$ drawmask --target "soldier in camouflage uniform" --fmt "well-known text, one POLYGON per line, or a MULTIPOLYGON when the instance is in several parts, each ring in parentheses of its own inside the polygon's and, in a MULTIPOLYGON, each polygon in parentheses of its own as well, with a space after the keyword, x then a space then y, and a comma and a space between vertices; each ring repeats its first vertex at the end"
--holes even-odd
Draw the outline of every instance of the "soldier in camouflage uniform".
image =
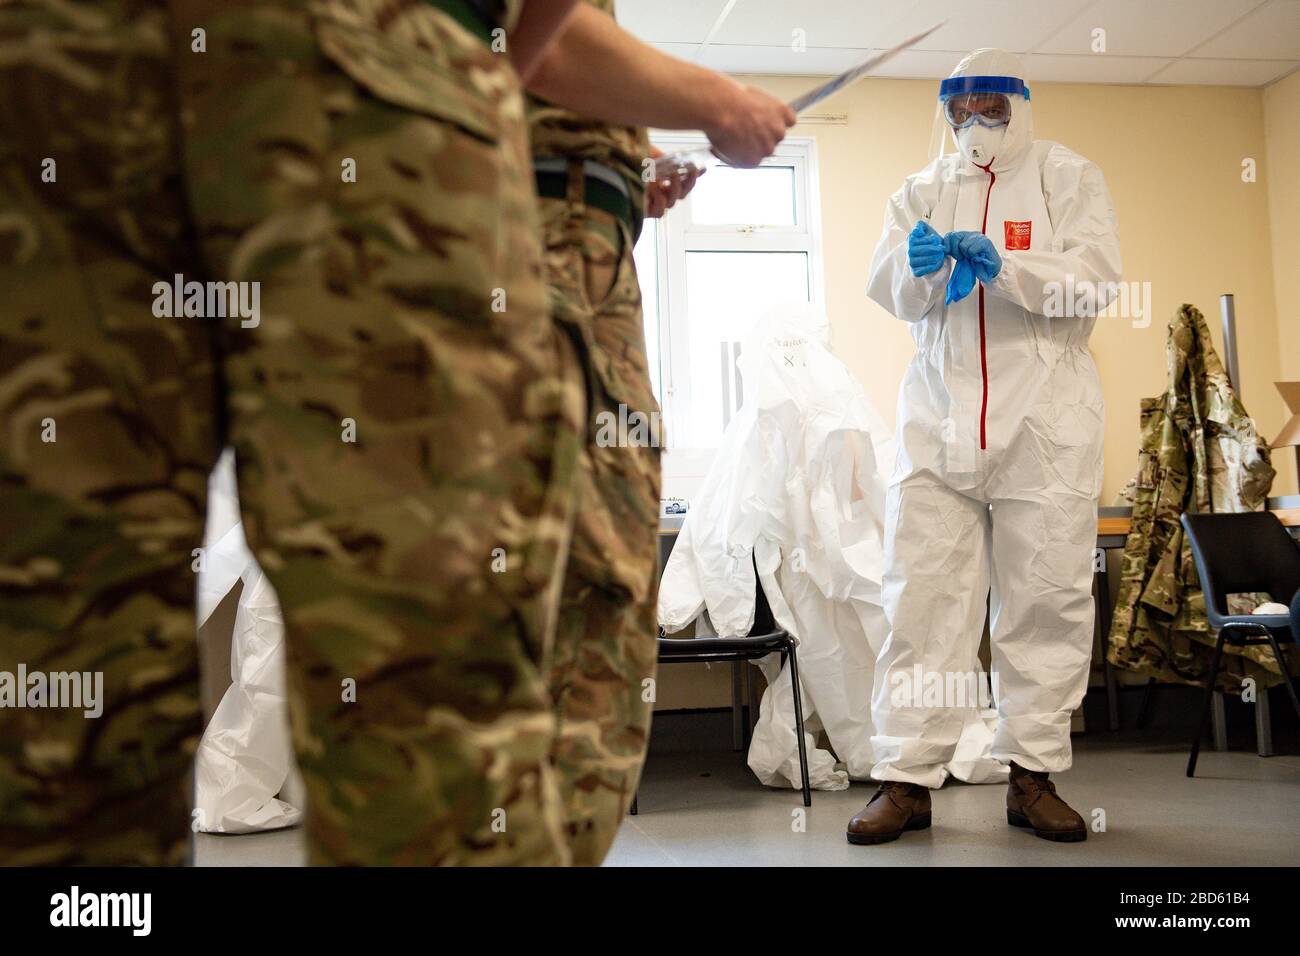
MULTIPOLYGON (((1164 395, 1143 400, 1138 474, 1124 495, 1133 508, 1132 527, 1125 546, 1117 605, 1111 625, 1109 659, 1114 664, 1163 681, 1205 686, 1215 640, 1208 626, 1205 605, 1191 551, 1180 523, 1181 512, 1247 512, 1263 508, 1274 474, 1267 447, 1235 393, 1214 347, 1203 316, 1194 306, 1184 305, 1170 324, 1167 347, 1169 389, 1164 395)), ((1225 644, 1218 683, 1221 690, 1239 694, 1247 676, 1266 687, 1282 680, 1269 647, 1243 647, 1225 644)))
POLYGON ((199 729, 191 551, 200 545, 207 474, 224 443, 236 447, 247 538, 277 593, 286 619, 292 728, 309 795, 308 839, 313 863, 567 863, 550 752, 556 723, 542 675, 565 550, 582 416, 582 389, 573 348, 547 316, 521 93, 507 58, 489 51, 489 22, 472 33, 435 5, 350 1, 120 0, 96 4, 30 0, 0 7, 0 610, 0 671, 102 671, 105 712, 0 708, 0 863, 179 863, 189 835, 189 771, 199 729), (183 280, 261 283, 257 321, 168 318, 155 284, 183 280))
POLYGON ((530 112, 550 285, 557 317, 577 343, 584 364, 589 401, 588 438, 578 471, 578 512, 550 681, 561 728, 554 761, 561 780, 574 861, 584 864, 600 863, 634 794, 646 742, 653 697, 660 437, 654 417, 658 409, 651 390, 632 249, 643 214, 658 217, 691 189, 699 171, 678 170, 644 186, 653 152, 640 125, 703 130, 718 154, 737 166, 753 166, 772 153, 796 117, 780 99, 718 73, 667 56, 626 33, 613 20, 613 0, 593 0, 580 5, 528 84, 535 93, 530 112))
MULTIPOLYGON (((645 130, 590 120, 531 96, 529 114, 533 154, 539 163, 538 183, 547 275, 556 317, 572 333, 584 361, 589 401, 586 439, 577 470, 577 510, 549 681, 560 727, 554 754, 565 810, 567 834, 576 865, 599 865, 608 850, 637 787, 649 733, 656 661, 657 538, 661 450, 654 432, 647 441, 608 444, 619 422, 657 421, 659 408, 651 390, 638 280, 632 254, 646 199, 641 170, 651 150, 645 130)), ((586 0, 612 16, 614 0, 586 0)))

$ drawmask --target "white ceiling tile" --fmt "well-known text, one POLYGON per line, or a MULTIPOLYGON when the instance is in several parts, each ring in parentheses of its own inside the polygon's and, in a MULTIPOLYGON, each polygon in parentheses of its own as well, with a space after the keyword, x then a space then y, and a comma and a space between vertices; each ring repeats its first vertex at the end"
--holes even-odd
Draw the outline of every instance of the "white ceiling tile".
POLYGON ((1174 62, 1166 69, 1151 77, 1150 83, 1164 85, 1190 84, 1203 85, 1264 86, 1300 66, 1300 60, 1265 60, 1184 58, 1174 62))
POLYGON ((732 73, 760 73, 823 76, 835 75, 856 65, 868 57, 872 51, 860 49, 810 48, 801 53, 796 53, 787 46, 776 47, 747 45, 711 44, 703 53, 700 64, 716 70, 732 73))
POLYGON ((893 0, 800 0, 798 4, 783 0, 740 0, 715 38, 715 42, 776 46, 790 45, 794 29, 802 30, 808 46, 848 48, 868 48, 896 42, 937 23, 956 5, 952 0, 923 0, 905 5, 893 0), (914 18, 918 25, 906 31, 898 25, 904 22, 911 23, 914 18))
MULTIPOLYGON (((1093 0, 908 0, 799 0, 739 0, 715 37, 716 43, 789 46, 793 29, 802 29, 808 45, 834 48, 889 47, 947 18, 947 23, 919 45, 921 49, 964 53, 979 46, 998 46, 1015 51, 1030 49, 1084 8, 1093 0)), ((619 21, 642 39, 683 42, 701 42, 726 0, 683 4, 682 0, 618 0, 619 21)))
POLYGON ((929 38, 877 69, 876 75, 899 78, 944 78, 968 50, 983 45, 999 46, 1025 56, 1028 79, 1049 82, 1262 85, 1290 72, 1300 57, 1300 0, 931 0, 800 0, 739 0, 707 49, 698 47, 728 0, 618 0, 619 20, 633 32, 671 54, 730 72, 830 75, 947 17, 952 18, 929 38), (1107 29, 1107 53, 1094 55, 1088 47, 1094 25, 1107 29), (804 29, 807 48, 802 54, 791 49, 792 29, 804 29), (1175 58, 1194 47, 1192 59, 1175 58))
POLYGON ((1262 0, 1105 0, 1099 0, 1073 19, 1034 52, 1047 53, 1092 54, 1093 31, 1098 28, 1105 30, 1105 54, 1137 56, 1178 56, 1188 52, 1260 4, 1262 0))
POLYGON ((922 50, 939 50, 964 54, 979 47, 997 47, 1014 52, 1023 52, 1034 47, 1084 8, 1092 0, 1054 0, 1050 3, 1039 0, 919 0, 902 6, 905 12, 892 27, 886 29, 875 45, 887 47, 946 18, 943 26, 919 45, 922 50))
POLYGON ((937 79, 947 77, 965 54, 964 52, 942 52, 911 49, 900 52, 888 61, 873 70, 871 75, 892 78, 928 78, 937 79))
POLYGON ((794 29, 801 29, 809 46, 848 48, 874 46, 878 41, 883 27, 899 18, 898 10, 891 11, 885 0, 863 0, 856 2, 841 0, 802 0, 797 5, 785 0, 740 0, 714 39, 717 43, 741 44, 777 47, 790 46, 794 29))
POLYGON ((1268 2, 1194 51, 1194 55, 1200 58, 1300 59, 1300 3, 1295 0, 1270 0, 1268 2))
POLYGON ((617 19, 620 25, 639 38, 648 41, 655 41, 699 44, 705 39, 715 20, 726 4, 726 0, 619 0, 616 5, 617 19))
POLYGON ((1157 70, 1171 62, 1171 58, 1107 55, 1032 54, 1026 57, 1026 75, 1031 87, 1036 82, 1059 82, 1113 84, 1139 84, 1157 70))

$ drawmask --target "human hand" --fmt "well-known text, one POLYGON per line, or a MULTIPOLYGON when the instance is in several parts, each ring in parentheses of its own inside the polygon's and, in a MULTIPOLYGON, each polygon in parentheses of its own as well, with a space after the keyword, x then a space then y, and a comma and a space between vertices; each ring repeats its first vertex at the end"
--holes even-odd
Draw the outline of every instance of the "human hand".
POLYGON ((908 263, 914 276, 921 277, 934 273, 941 267, 946 257, 945 244, 944 239, 925 220, 919 220, 909 235, 908 242, 908 263))
MULTIPOLYGON (((679 201, 689 194, 698 179, 707 170, 692 165, 681 169, 675 169, 659 175, 646 185, 645 214, 647 218, 659 218, 679 201)), ((657 159, 663 155, 663 151, 652 147, 651 156, 657 159)))
POLYGON ((715 153, 730 165, 745 168, 753 167, 772 154, 796 120, 794 112, 781 100, 759 89, 732 81, 731 95, 718 100, 716 122, 704 128, 715 153))
POLYGON ((945 251, 955 259, 969 261, 975 275, 982 282, 990 282, 1000 273, 1002 259, 992 241, 983 233, 970 231, 954 231, 944 237, 945 251))

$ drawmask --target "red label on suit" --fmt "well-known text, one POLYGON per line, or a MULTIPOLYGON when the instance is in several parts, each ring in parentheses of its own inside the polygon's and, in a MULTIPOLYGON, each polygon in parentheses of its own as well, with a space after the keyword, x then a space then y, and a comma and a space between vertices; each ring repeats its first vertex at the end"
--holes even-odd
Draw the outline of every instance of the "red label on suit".
POLYGON ((1032 221, 1004 221, 1004 247, 1007 251, 1030 250, 1032 221))

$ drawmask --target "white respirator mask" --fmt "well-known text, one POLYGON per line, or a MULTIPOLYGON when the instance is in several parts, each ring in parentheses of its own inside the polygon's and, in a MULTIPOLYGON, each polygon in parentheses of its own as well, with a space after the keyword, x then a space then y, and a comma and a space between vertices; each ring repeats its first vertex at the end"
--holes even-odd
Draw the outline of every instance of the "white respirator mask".
POLYGON ((979 123, 973 123, 965 128, 953 130, 953 134, 960 152, 967 161, 979 166, 987 166, 993 161, 1006 135, 1007 125, 994 128, 989 128, 979 123))

